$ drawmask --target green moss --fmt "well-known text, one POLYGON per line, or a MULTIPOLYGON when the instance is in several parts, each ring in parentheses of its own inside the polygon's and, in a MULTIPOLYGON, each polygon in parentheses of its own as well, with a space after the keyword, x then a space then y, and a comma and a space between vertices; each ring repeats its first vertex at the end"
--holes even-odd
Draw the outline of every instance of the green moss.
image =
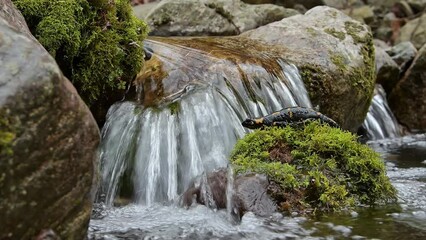
POLYGON ((315 37, 319 34, 314 30, 316 29, 310 28, 312 27, 307 27, 306 30, 311 36, 315 37))
MULTIPOLYGON (((318 121, 307 124, 304 128, 272 128, 256 131, 247 135, 242 139, 238 141, 231 155, 231 160, 237 173, 251 172, 264 173, 274 182, 278 184, 284 193, 299 193, 296 202, 300 202, 304 206, 309 206, 323 210, 336 210, 352 206, 356 203, 370 204, 394 201, 396 197, 396 191, 386 175, 385 167, 378 154, 367 146, 358 143, 355 135, 327 125, 321 125, 318 121), (290 147, 292 159, 289 163, 271 159, 271 151, 278 142, 290 147)), ((285 202, 287 199, 280 199, 279 202, 285 202)))
POLYGON ((8 118, 4 110, 0 110, 0 159, 4 159, 8 156, 14 155, 13 154, 13 142, 16 137, 16 130, 10 118, 8 118))
POLYGON ((65 0, 61 1, 41 0, 12 0, 24 16, 32 33, 57 61, 61 69, 77 88, 83 98, 89 105, 109 90, 124 89, 127 82, 131 81, 141 69, 143 63, 144 53, 142 47, 142 41, 147 35, 147 25, 132 15, 132 8, 127 0, 65 0))
POLYGON ((168 106, 168 107, 170 110, 172 115, 177 114, 179 113, 180 109, 180 107, 179 102, 176 101, 171 103, 168 106))
POLYGON ((364 31, 366 30, 362 24, 361 26, 361 23, 354 21, 346 21, 345 24, 345 29, 348 35, 350 35, 353 39, 355 44, 362 43, 367 43, 365 42, 369 40, 368 39, 360 36, 359 33, 364 31))
POLYGON ((337 31, 336 29, 332 28, 326 28, 324 31, 329 34, 341 40, 344 40, 346 38, 346 34, 343 32, 337 31))

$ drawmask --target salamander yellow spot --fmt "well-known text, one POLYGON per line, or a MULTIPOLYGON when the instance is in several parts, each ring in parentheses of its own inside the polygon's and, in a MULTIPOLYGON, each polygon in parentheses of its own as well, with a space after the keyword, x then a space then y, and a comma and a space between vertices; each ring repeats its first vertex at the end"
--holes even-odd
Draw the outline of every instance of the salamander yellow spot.
POLYGON ((293 112, 291 111, 289 111, 289 117, 292 118, 293 116, 293 112))
POLYGON ((263 120, 265 119, 262 118, 257 118, 259 119, 255 119, 255 123, 258 124, 263 124, 263 120))

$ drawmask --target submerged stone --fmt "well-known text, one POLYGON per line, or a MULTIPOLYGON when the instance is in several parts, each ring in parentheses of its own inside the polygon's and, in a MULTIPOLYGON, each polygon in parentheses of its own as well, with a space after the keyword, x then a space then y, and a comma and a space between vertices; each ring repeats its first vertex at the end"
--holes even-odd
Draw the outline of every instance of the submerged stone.
POLYGON ((261 216, 269 216, 276 211, 276 205, 267 193, 269 183, 268 179, 265 175, 257 174, 242 174, 235 177, 234 185, 230 186, 228 185, 229 175, 227 168, 222 168, 217 170, 210 172, 205 175, 198 177, 188 189, 182 194, 182 204, 187 207, 191 206, 194 200, 198 203, 217 209, 231 208, 231 214, 239 218, 242 218, 243 214, 249 211, 261 216), (230 201, 228 201, 227 197, 231 197, 230 201), (231 187, 233 189, 227 189, 227 187, 231 187), (231 206, 227 206, 227 204, 231 204, 231 206))

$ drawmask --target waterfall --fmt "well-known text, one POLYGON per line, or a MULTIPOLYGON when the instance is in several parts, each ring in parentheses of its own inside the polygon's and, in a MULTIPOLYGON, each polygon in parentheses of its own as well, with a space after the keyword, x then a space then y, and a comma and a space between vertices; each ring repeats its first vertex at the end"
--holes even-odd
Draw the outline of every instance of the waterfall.
POLYGON ((367 130, 367 136, 369 140, 375 140, 387 138, 393 138, 401 136, 401 129, 396 119, 390 109, 387 102, 386 98, 386 94, 382 86, 376 83, 373 99, 365 120, 363 124, 363 128, 367 130))
POLYGON ((259 64, 239 62, 210 57, 208 53, 182 46, 151 40, 146 43, 154 52, 154 57, 165 65, 171 66, 173 70, 167 73, 167 84, 164 80, 161 84, 163 96, 154 104, 147 104, 155 85, 151 81, 140 87, 143 96, 138 96, 142 101, 129 101, 116 103, 109 110, 106 123, 102 131, 101 154, 102 167, 101 171, 102 175, 100 193, 104 195, 106 205, 112 205, 115 198, 127 191, 134 202, 149 205, 156 202, 174 201, 190 184, 193 178, 205 172, 220 167, 227 167, 228 157, 236 141, 249 131, 241 126, 241 122, 248 116, 253 117, 269 114, 285 107, 295 106, 312 107, 296 66, 279 59, 273 59, 279 68, 273 71, 259 64), (190 58, 197 58, 196 65, 189 65, 186 61, 190 58), (174 91, 166 92, 173 83, 176 87, 174 91), (204 72, 206 65, 211 72, 204 72))

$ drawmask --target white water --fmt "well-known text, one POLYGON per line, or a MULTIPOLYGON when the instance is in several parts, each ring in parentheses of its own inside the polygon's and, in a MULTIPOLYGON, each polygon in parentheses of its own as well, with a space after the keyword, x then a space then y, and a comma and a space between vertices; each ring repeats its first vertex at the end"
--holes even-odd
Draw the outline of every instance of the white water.
MULTIPOLYGON (((265 115, 286 107, 295 106, 311 107, 307 93, 296 67, 279 60, 282 72, 279 76, 268 72, 262 67, 242 63, 235 67, 247 70, 246 77, 253 91, 250 95, 246 87, 236 87, 231 84, 241 84, 242 79, 230 79, 237 77, 234 72, 230 74, 219 67, 212 82, 212 76, 197 72, 198 68, 191 69, 187 76, 197 77, 196 82, 190 80, 183 89, 182 94, 173 98, 177 103, 179 109, 172 113, 167 101, 154 108, 147 108, 135 102, 121 102, 112 106, 107 116, 107 120, 102 132, 101 154, 102 170, 101 194, 105 195, 105 203, 110 206, 116 198, 122 176, 129 176, 133 190, 133 202, 149 206, 154 203, 175 200, 188 186, 193 178, 207 171, 226 166, 230 152, 236 141, 247 132, 240 124, 245 118, 265 115)), ((153 49, 160 43, 164 53, 154 50, 163 61, 174 61, 166 55, 176 47, 161 43, 151 42, 153 49)), ((184 58, 176 58, 179 60, 171 63, 175 69, 185 68, 184 58)), ((215 69, 214 61, 209 68, 215 69)), ((224 64, 222 60, 217 64, 224 64)))
POLYGON ((386 98, 386 94, 382 86, 376 83, 373 99, 365 120, 363 126, 367 131, 367 133, 369 140, 375 140, 387 138, 395 138, 401 136, 401 129, 396 119, 390 109, 387 102, 386 98))

